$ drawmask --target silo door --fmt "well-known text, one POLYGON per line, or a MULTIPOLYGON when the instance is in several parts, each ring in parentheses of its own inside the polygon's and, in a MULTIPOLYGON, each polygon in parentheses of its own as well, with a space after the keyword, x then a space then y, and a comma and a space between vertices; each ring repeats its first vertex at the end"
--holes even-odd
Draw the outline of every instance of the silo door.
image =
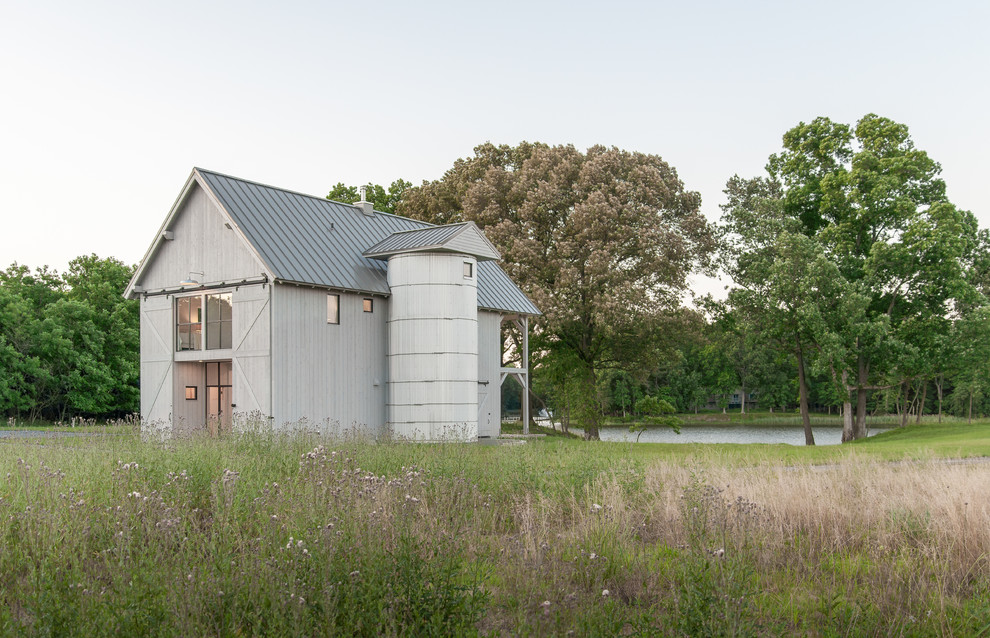
POLYGON ((491 420, 491 411, 488 405, 488 394, 487 385, 479 385, 478 394, 478 435, 483 438, 493 436, 491 420))

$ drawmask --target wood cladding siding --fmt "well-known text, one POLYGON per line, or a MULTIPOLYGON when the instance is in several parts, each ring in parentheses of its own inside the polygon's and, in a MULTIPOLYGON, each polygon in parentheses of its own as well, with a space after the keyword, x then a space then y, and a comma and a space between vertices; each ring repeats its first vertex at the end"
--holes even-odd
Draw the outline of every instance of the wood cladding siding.
POLYGON ((501 400, 500 373, 502 348, 501 337, 501 314, 487 311, 478 311, 478 352, 479 436, 495 438, 500 435, 501 421, 501 400), (481 398, 482 392, 486 394, 484 403, 481 398))
POLYGON ((205 368, 202 362, 176 362, 173 367, 174 389, 173 393, 174 409, 174 424, 173 435, 187 436, 205 428, 205 422, 207 399, 205 384, 205 368), (185 386, 197 386, 197 400, 185 400, 185 386))
POLYGON ((173 342, 173 320, 172 301, 170 297, 153 297, 142 299, 140 303, 140 340, 141 412, 143 419, 151 429, 158 431, 171 429, 173 406, 172 358, 173 342))
POLYGON ((363 295, 340 292, 339 324, 327 324, 327 290, 276 284, 272 291, 272 347, 271 368, 272 390, 272 414, 276 429, 311 428, 335 434, 357 431, 366 436, 378 436, 384 432, 385 414, 386 364, 385 321, 388 310, 388 300, 375 297, 374 312, 365 314, 362 305, 363 295))
POLYGON ((267 422, 272 409, 271 394, 271 307, 272 285, 260 286, 241 286, 232 293, 232 331, 233 335, 232 370, 232 395, 234 424, 238 425, 245 421, 257 421, 261 419, 267 422))
POLYGON ((498 258, 498 254, 482 235, 480 230, 473 228, 469 228, 447 242, 446 248, 458 252, 462 252, 469 255, 483 257, 489 259, 498 258))
POLYGON ((236 281, 259 276, 264 272, 264 268, 238 234, 225 226, 226 218, 199 185, 194 185, 167 230, 173 232, 173 240, 162 240, 153 257, 137 283, 149 291, 175 287, 192 274, 201 283, 227 281, 236 281))

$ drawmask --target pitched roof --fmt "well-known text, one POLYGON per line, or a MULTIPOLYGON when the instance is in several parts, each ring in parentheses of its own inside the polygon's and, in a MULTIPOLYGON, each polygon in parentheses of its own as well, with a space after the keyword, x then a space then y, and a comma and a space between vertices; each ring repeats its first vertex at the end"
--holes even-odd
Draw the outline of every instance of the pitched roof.
POLYGON ((400 231, 393 233, 364 252, 363 256, 378 259, 385 259, 395 254, 415 252, 446 252, 473 255, 480 261, 498 259, 500 255, 487 239, 474 222, 463 222, 461 223, 400 231))
MULTIPOLYGON (((418 236, 417 241, 450 242, 469 224, 434 226, 420 221, 376 211, 373 215, 365 215, 353 206, 260 184, 197 168, 194 173, 222 206, 247 239, 276 280, 370 293, 389 294, 385 262, 367 257, 362 251, 395 237, 418 236)), ((478 261, 478 306, 485 309, 532 315, 541 314, 535 306, 494 261, 478 261)))

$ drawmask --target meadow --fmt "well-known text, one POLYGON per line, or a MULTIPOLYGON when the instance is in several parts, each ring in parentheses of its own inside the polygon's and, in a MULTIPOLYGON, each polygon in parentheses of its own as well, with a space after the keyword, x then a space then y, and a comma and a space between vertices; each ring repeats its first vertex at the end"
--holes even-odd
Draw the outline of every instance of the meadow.
POLYGON ((910 426, 853 444, 816 448, 762 445, 675 445, 586 443, 557 436, 515 445, 418 445, 252 435, 153 443, 134 435, 0 440, 0 635, 84 635, 267 635, 278 636, 619 635, 981 635, 990 633, 990 464, 990 423, 910 426))

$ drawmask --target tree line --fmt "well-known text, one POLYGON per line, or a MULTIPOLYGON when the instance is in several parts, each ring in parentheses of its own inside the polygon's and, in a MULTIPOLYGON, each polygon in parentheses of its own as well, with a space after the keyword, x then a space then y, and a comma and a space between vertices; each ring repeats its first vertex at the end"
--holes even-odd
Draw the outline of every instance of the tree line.
POLYGON ((939 164, 915 146, 905 125, 870 113, 852 126, 821 117, 785 132, 781 150, 768 158, 764 175, 729 178, 720 222, 712 225, 700 214, 700 195, 686 189, 673 168, 657 156, 595 146, 582 153, 573 147, 526 143, 514 147, 482 144, 471 158, 458 159, 442 178, 403 191, 396 212, 436 223, 470 220, 480 225, 503 254, 503 266, 541 308, 532 339, 534 390, 560 414, 583 425, 587 438, 596 438, 604 415, 630 409, 639 394, 661 397, 685 411, 734 394, 757 395, 762 406, 800 409, 808 445, 815 443, 809 419, 812 408, 842 408, 844 441, 866 436, 866 414, 880 410, 919 414, 948 407, 955 412, 985 414, 990 338, 987 296, 990 279, 990 240, 971 214, 949 202, 939 164), (691 273, 726 272, 733 281, 726 301, 701 300, 696 311, 682 305, 691 273))
POLYGON ((74 417, 120 417, 139 411, 139 325, 138 302, 124 299, 122 295, 134 269, 115 259, 89 255, 75 258, 63 275, 44 267, 33 271, 27 266, 15 264, 0 272, 0 414, 32 420, 65 421, 74 417))
MULTIPOLYGON (((763 408, 800 411, 809 445, 814 443, 809 414, 814 410, 842 410, 845 441, 865 436, 866 414, 878 412, 976 414, 990 413, 987 367, 990 363, 990 237, 970 214, 949 202, 939 164, 915 146, 905 125, 870 113, 852 126, 821 117, 789 129, 761 175, 729 178, 720 222, 712 223, 702 215, 700 194, 686 189, 675 169, 658 156, 597 145, 582 152, 572 146, 522 142, 517 146, 481 144, 438 179, 415 186, 399 178, 387 187, 368 183, 365 196, 377 209, 438 224, 474 220, 502 253, 502 266, 544 313, 532 322, 533 403, 582 428, 593 439, 606 416, 630 414, 638 405, 672 405, 682 412, 722 406, 738 395, 741 410, 752 397, 763 408), (725 272, 732 281, 726 300, 696 299, 693 309, 685 306, 692 274, 725 272)), ((0 275, 0 412, 53 419, 73 415, 109 415, 138 409, 138 324, 136 303, 120 298, 133 268, 93 256, 75 259, 66 275, 14 265, 0 275)), ((347 202, 358 199, 358 188, 338 183, 327 198, 347 202)), ((514 327, 506 324, 504 337, 509 345, 520 342, 514 327)))

